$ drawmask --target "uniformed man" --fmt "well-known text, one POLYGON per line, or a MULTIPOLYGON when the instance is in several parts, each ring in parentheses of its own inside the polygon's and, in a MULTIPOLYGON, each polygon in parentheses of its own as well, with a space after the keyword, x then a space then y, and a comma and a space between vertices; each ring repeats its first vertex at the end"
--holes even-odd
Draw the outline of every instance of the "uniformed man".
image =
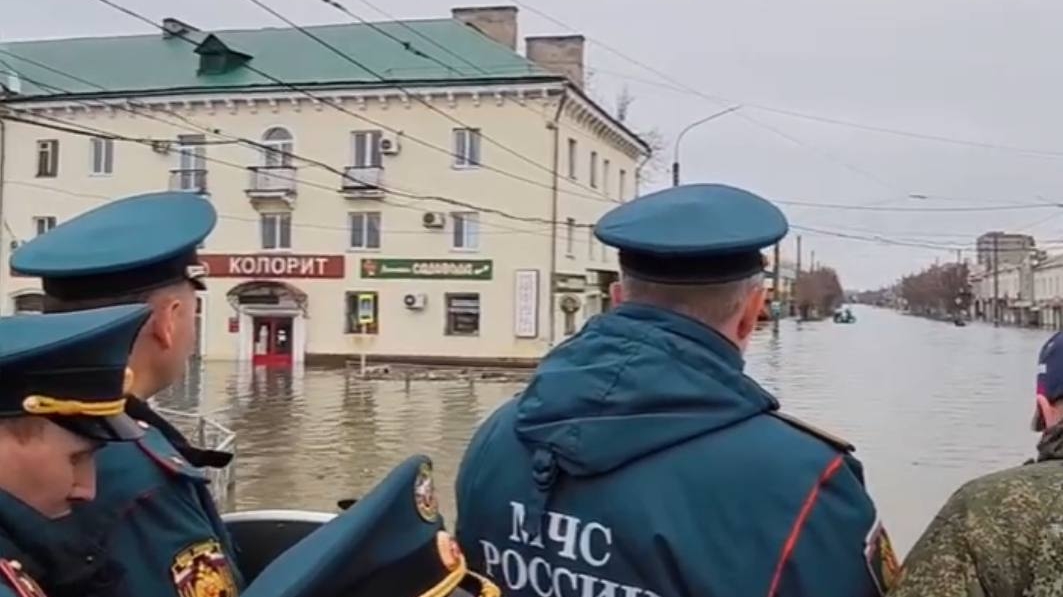
POLYGON ((457 536, 472 565, 496 581, 507 595, 568 597, 585 595, 668 596, 860 597, 882 595, 896 564, 850 445, 779 412, 778 400, 743 373, 743 357, 764 302, 762 249, 781 240, 789 229, 784 215, 771 203, 749 192, 724 185, 702 184, 668 189, 614 208, 597 223, 595 234, 603 243, 618 248, 622 275, 619 307, 596 317, 544 358, 524 392, 497 410, 476 433, 464 457, 457 482, 457 536))
POLYGON ((1063 334, 1057 332, 1040 351, 1033 429, 1042 433, 1037 448, 1037 457, 1024 465, 987 475, 966 483, 950 497, 906 558, 900 581, 893 595, 904 597, 1042 597, 1063 595, 1063 426, 1063 334))
POLYGON ((470 569, 458 544, 445 530, 435 493, 431 461, 425 456, 413 456, 398 466, 366 496, 278 557, 253 580, 243 593, 243 597, 500 597, 497 585, 470 569))
POLYGON ((133 349, 129 363, 136 376, 125 410, 147 430, 136 443, 106 447, 98 456, 98 496, 94 502, 76 508, 71 520, 84 530, 89 541, 105 543, 112 557, 124 567, 126 593, 135 597, 199 597, 188 589, 206 575, 220 583, 220 595, 235 596, 243 580, 233 563, 233 548, 213 502, 202 467, 225 466, 232 455, 197 449, 144 401, 182 377, 195 344, 196 290, 203 289, 204 270, 197 260, 196 247, 216 225, 216 212, 208 200, 196 194, 164 192, 136 196, 111 202, 68 221, 21 246, 11 257, 12 269, 22 274, 41 277, 47 312, 68 312, 106 305, 146 301, 153 310, 133 349))
POLYGON ((66 542, 54 521, 67 516, 75 504, 92 499, 96 492, 94 455, 103 442, 138 439, 144 432, 124 412, 128 354, 137 334, 150 312, 145 305, 129 305, 61 315, 22 315, 0 318, 0 597, 41 597, 44 593, 37 581, 45 582, 50 597, 72 596, 93 597, 110 593, 105 567, 109 560, 96 549, 66 542))

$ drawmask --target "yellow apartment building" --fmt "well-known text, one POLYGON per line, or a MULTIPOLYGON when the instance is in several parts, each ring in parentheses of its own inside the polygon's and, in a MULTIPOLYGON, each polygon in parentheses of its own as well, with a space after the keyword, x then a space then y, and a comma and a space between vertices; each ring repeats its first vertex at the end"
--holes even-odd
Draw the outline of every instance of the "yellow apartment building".
POLYGON ((472 362, 533 361, 607 305, 609 284, 617 278, 617 256, 594 239, 589 228, 604 212, 636 195, 640 167, 648 159, 649 147, 584 93, 584 42, 581 36, 527 38, 525 55, 517 52, 517 9, 513 7, 454 8, 450 19, 209 32, 169 18, 151 35, 0 43, 0 273, 0 313, 40 309, 39 281, 13 275, 7 265, 11 250, 27 239, 112 198, 168 189, 203 193, 218 207, 219 224, 200 250, 209 272, 209 290, 199 297, 199 352, 203 358, 286 365, 328 356, 368 354, 372 360, 472 362))

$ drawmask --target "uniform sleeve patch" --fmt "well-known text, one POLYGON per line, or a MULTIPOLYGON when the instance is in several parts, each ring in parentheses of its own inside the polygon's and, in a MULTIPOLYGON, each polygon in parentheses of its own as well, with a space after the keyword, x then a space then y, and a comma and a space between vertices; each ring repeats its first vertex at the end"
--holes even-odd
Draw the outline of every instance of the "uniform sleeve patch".
POLYGON ((12 560, 0 559, 0 575, 4 580, 13 590, 17 597, 47 597, 36 581, 26 574, 19 562, 12 560))
POLYGON ((869 571, 877 587, 880 596, 884 596, 894 588, 899 578, 900 572, 900 565, 887 532, 881 521, 877 519, 865 541, 865 554, 869 571))
POLYGON ((178 553, 171 567, 174 584, 180 597, 236 597, 237 591, 229 565, 219 543, 214 540, 209 540, 194 545, 178 553))

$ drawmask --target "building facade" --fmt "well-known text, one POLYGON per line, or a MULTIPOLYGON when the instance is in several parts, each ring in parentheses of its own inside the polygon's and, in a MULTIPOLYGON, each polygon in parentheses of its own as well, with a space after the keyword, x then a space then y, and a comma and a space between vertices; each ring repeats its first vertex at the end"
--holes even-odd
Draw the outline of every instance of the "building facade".
POLYGON ((200 249, 210 284, 198 301, 199 351, 204 358, 287 364, 327 355, 456 362, 534 360, 608 305, 608 285, 617 279, 617 256, 591 236, 591 227, 604 212, 636 195, 639 170, 650 152, 645 143, 583 93, 583 39, 577 36, 527 39, 527 56, 516 53, 517 10, 510 7, 453 10, 452 18, 376 25, 341 25, 306 28, 338 52, 293 29, 206 32, 169 18, 158 35, 0 44, 8 76, 2 110, 2 218, 7 225, 0 228, 0 312, 40 309, 39 281, 13 275, 6 266, 11 248, 75 215, 113 198, 168 189, 203 193, 217 206, 219 223, 200 249), (378 32, 385 26, 406 46, 378 32))

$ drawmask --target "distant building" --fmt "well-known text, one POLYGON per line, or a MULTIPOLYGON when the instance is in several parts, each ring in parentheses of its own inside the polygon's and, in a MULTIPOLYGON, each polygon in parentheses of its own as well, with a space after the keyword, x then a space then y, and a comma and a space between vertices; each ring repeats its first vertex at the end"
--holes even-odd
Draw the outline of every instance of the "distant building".
POLYGON ((994 231, 979 236, 976 242, 976 263, 991 269, 995 253, 997 257, 997 261, 1000 265, 1020 263, 1036 246, 1034 237, 1023 234, 994 231))

